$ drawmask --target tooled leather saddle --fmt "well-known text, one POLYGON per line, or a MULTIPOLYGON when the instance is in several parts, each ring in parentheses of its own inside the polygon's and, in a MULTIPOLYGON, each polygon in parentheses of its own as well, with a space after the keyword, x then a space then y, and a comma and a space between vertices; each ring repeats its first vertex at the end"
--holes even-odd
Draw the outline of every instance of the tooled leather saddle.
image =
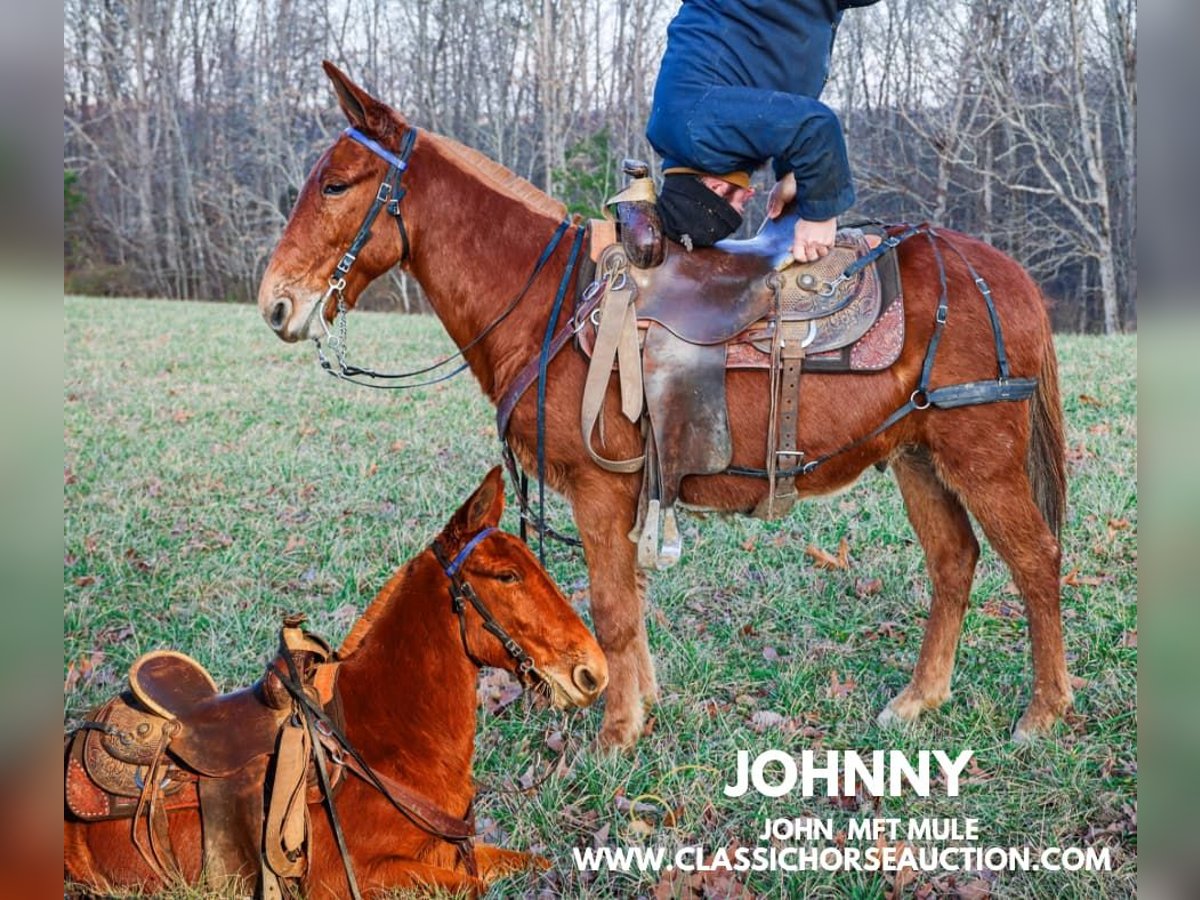
POLYGON ((630 243, 627 235, 651 232, 634 230, 618 206, 624 241, 606 246, 596 257, 596 281, 582 296, 576 311, 578 346, 590 360, 581 413, 583 440, 594 462, 613 472, 645 471, 638 520, 630 537, 638 543, 638 563, 645 568, 662 568, 677 562, 682 550, 675 509, 684 476, 725 472, 733 459, 725 382, 728 369, 766 369, 770 378, 770 425, 764 442, 769 493, 753 514, 768 518, 786 513, 796 500, 793 471, 804 456, 796 447, 801 372, 878 372, 896 361, 904 342, 903 302, 894 239, 885 229, 871 225, 839 231, 833 252, 814 264, 796 264, 789 255, 796 215, 766 221, 756 236, 690 252, 670 243, 665 254, 647 253, 630 243), (645 453, 623 461, 607 458, 595 445, 597 433, 603 446, 602 406, 613 369, 619 374, 623 416, 643 424, 645 453), (650 259, 662 259, 659 265, 635 265, 650 259))
POLYGON ((256 885, 263 896, 280 896, 280 879, 297 878, 305 872, 309 830, 308 803, 318 801, 309 735, 278 672, 296 671, 305 690, 337 722, 341 717, 334 684, 338 665, 325 641, 301 629, 304 616, 288 616, 281 631, 278 658, 252 687, 221 695, 209 673, 196 661, 177 651, 154 651, 139 658, 130 669, 127 689, 96 710, 66 738, 66 805, 80 820, 131 819, 132 842, 165 885, 182 879, 169 834, 167 812, 198 807, 202 824, 204 877, 211 888, 225 889, 233 882, 256 885))

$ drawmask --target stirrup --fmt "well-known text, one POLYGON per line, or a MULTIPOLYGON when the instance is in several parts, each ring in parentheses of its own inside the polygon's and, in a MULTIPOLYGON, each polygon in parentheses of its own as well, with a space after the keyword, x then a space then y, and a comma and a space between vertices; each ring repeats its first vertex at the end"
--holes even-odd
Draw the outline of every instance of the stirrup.
POLYGON ((648 570, 661 570, 669 568, 676 564, 681 557, 682 544, 675 509, 671 507, 660 513, 661 502, 656 499, 648 501, 645 519, 640 534, 635 538, 638 546, 637 563, 640 568, 648 570))

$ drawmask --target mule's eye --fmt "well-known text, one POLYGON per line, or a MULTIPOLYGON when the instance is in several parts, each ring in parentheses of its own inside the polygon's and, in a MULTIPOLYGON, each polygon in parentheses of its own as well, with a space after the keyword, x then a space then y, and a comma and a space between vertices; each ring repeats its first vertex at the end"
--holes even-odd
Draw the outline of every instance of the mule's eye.
POLYGON ((348 188, 347 184, 334 182, 326 184, 323 188, 323 194, 327 196, 337 196, 345 193, 348 188))
POLYGON ((514 584, 520 581, 521 577, 519 573, 513 570, 507 570, 500 573, 495 576, 496 580, 504 584, 514 584))

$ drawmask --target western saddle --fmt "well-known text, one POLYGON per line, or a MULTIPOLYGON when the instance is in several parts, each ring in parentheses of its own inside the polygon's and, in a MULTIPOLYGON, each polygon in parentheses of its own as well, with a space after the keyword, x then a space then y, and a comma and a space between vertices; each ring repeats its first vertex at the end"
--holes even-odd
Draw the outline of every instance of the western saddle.
POLYGON ((305 693, 337 722, 341 717, 334 686, 338 666, 327 643, 302 629, 303 615, 285 616, 277 657, 254 686, 222 695, 208 672, 197 661, 177 651, 157 650, 139 658, 129 671, 128 688, 93 713, 66 738, 66 800, 68 808, 83 821, 130 818, 133 843, 165 886, 183 879, 168 831, 168 811, 198 807, 202 823, 204 880, 218 890, 235 882, 257 884, 263 897, 282 897, 282 879, 297 878, 305 872, 309 834, 308 803, 319 801, 310 735, 291 692, 282 683, 280 673, 295 672, 305 693))
POLYGON ((595 463, 613 472, 645 472, 637 522, 630 536, 638 545, 639 566, 662 569, 680 559, 681 543, 675 510, 683 477, 728 470, 733 452, 726 398, 727 369, 764 369, 770 373, 770 418, 765 450, 768 495, 752 514, 769 519, 787 513, 797 498, 793 477, 805 454, 796 447, 801 372, 873 372, 892 365, 903 347, 904 319, 898 264, 892 250, 900 241, 882 228, 870 225, 839 231, 832 253, 814 264, 794 263, 790 250, 796 214, 766 221, 756 236, 690 252, 663 241, 653 205, 653 187, 645 164, 629 161, 625 169, 635 180, 608 204, 616 210, 616 223, 595 223, 594 235, 610 234, 609 240, 592 238, 597 278, 582 295, 576 313, 578 344, 590 361, 580 414, 584 444, 595 463), (624 460, 608 459, 595 445, 596 431, 604 444, 602 408, 613 369, 619 374, 622 415, 644 428, 644 454, 624 460))

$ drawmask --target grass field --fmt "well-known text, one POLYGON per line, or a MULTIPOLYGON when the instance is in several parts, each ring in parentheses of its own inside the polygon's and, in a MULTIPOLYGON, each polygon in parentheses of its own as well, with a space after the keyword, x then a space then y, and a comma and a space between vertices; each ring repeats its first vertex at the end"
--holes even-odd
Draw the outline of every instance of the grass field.
MULTIPOLYGON (((663 693, 647 735, 630 755, 606 758, 588 749, 600 712, 577 713, 568 724, 568 752, 558 774, 531 795, 482 792, 477 810, 487 839, 552 857, 553 873, 503 881, 489 896, 569 897, 698 896, 885 897, 897 886, 878 874, 755 874, 660 883, 659 874, 578 873, 570 862, 572 845, 755 845, 765 817, 940 816, 977 818, 983 846, 1091 846, 1111 848, 1112 873, 984 872, 923 874, 901 886, 909 896, 1102 897, 1135 893, 1137 760, 1136 725, 1137 620, 1136 351, 1134 338, 1060 338, 1071 475, 1062 600, 1077 709, 1050 739, 1024 749, 1009 743, 1011 727, 1028 698, 1030 670, 1023 608, 997 558, 985 547, 963 636, 951 702, 904 732, 881 731, 873 718, 912 672, 930 596, 923 562, 891 476, 871 471, 846 495, 802 505, 783 522, 686 517, 684 562, 652 579, 650 633, 663 693), (737 749, 973 749, 976 765, 960 796, 883 798, 859 807, 822 799, 726 799, 737 749), (820 569, 805 552, 809 545, 835 554, 845 539, 849 569, 820 569)), ((203 662, 226 689, 252 681, 272 649, 281 612, 302 609, 313 628, 336 642, 395 568, 422 549, 498 456, 492 410, 469 377, 409 393, 374 392, 335 382, 316 369, 310 348, 281 345, 248 306, 67 298, 65 307, 64 634, 66 721, 113 692, 136 656, 158 646, 183 649, 203 662)), ((524 700, 480 717, 476 773, 487 786, 541 775, 561 717, 524 700)), ((436 320, 362 313, 351 319, 351 342, 359 362, 404 365, 434 357, 449 346, 436 320)), ((581 554, 554 546, 548 567, 586 616, 588 584, 581 554)), ((556 501, 552 518, 568 525, 567 507, 556 501)))

